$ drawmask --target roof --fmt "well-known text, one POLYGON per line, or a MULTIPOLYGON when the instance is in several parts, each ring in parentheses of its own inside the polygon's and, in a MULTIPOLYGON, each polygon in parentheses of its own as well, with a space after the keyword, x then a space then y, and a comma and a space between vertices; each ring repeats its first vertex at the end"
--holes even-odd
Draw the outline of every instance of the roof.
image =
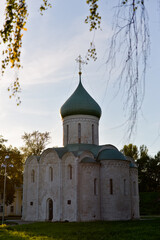
MULTIPOLYGON (((100 163, 103 159, 103 161, 112 160, 118 160, 130 162, 130 168, 137 168, 137 166, 134 162, 133 159, 131 159, 123 155, 115 146, 108 144, 104 145, 86 144, 69 144, 64 147, 56 148, 49 148, 44 151, 41 156, 45 156, 48 152, 54 150, 58 155, 60 159, 67 153, 71 153, 76 157, 78 157, 82 155, 82 153, 86 152, 86 156, 85 156, 81 159, 81 163, 85 164, 86 163, 94 164, 95 163, 100 163), (93 157, 89 156, 87 156, 87 152, 91 153, 93 157)), ((31 157, 25 162, 28 164, 31 157)), ((39 157, 36 157, 37 161, 39 161, 39 157)), ((35 160, 35 155, 34 158, 35 160)))
POLYGON ((119 151, 115 149, 106 149, 102 151, 101 151, 98 156, 98 160, 100 161, 101 160, 126 160, 125 156, 119 151))
MULTIPOLYGON (((84 151, 88 151, 91 152, 96 160, 92 160, 92 162, 104 160, 128 160, 119 150, 112 145, 108 144, 109 145, 104 145, 86 144, 69 144, 64 147, 60 148, 54 148, 55 152, 56 151, 60 158, 66 153, 68 152, 72 152, 75 156, 80 156, 84 151)), ((82 159, 83 161, 81 162, 91 162, 91 159, 87 157, 87 159, 82 159)))
POLYGON ((81 78, 78 86, 71 96, 68 99, 62 106, 60 110, 60 111, 62 118, 72 115, 80 115, 78 114, 87 115, 91 115, 100 118, 101 114, 101 109, 99 105, 97 103, 84 88, 81 82, 81 78))
POLYGON ((86 157, 82 159, 81 162, 82 163, 97 163, 95 160, 95 159, 88 157, 86 157))

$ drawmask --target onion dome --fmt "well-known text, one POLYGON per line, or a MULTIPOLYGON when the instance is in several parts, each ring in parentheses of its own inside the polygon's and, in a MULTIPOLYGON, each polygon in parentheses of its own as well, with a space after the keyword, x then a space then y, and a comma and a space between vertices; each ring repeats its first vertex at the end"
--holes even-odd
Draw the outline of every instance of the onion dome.
POLYGON ((99 105, 97 103, 89 94, 85 89, 82 84, 81 81, 81 73, 80 75, 80 79, 79 84, 75 91, 74 92, 62 106, 60 110, 60 111, 62 118, 72 115, 91 115, 100 118, 101 114, 101 109, 99 105))

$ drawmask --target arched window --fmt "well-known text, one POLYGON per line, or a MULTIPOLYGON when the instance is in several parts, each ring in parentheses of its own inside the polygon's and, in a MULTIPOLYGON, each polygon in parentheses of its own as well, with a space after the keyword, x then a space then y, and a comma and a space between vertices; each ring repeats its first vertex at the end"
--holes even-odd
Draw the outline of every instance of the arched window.
POLYGON ((69 142, 69 125, 67 125, 67 145, 69 142))
POLYGON ((70 165, 68 165, 68 179, 70 179, 71 181, 72 177, 72 166, 70 165))
POLYGON ((31 172, 31 182, 34 183, 35 181, 35 171, 33 169, 31 172))
POLYGON ((94 144, 94 124, 92 124, 92 144, 94 144))
POLYGON ((82 124, 78 123, 78 143, 81 143, 81 125, 82 124))
POLYGON ((110 186, 110 194, 113 195, 113 180, 111 179, 109 180, 110 186))
POLYGON ((97 195, 97 179, 95 177, 94 182, 94 195, 97 195))
POLYGON ((53 181, 53 168, 51 167, 49 167, 49 180, 52 181, 53 181))

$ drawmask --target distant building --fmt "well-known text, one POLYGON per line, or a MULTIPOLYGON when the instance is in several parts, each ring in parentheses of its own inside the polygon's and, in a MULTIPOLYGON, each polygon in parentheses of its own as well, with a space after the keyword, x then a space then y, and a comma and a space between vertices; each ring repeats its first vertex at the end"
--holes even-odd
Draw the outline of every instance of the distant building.
POLYGON ((79 75, 79 85, 69 99, 65 102, 61 108, 61 114, 63 122, 63 143, 64 147, 58 148, 49 148, 44 151, 41 156, 31 156, 26 160, 24 174, 23 197, 23 220, 36 221, 82 221, 105 220, 126 220, 139 218, 139 203, 138 180, 138 170, 136 165, 133 160, 126 157, 114 146, 109 144, 103 145, 99 145, 99 120, 101 116, 101 109, 94 99, 90 96, 81 83, 81 69, 79 75))
MULTIPOLYGON (((22 199, 23 191, 22 187, 15 187, 14 202, 10 205, 5 205, 5 209, 4 216, 21 216, 22 214, 22 199)), ((0 217, 2 217, 3 213, 3 193, 0 192, 0 217)))

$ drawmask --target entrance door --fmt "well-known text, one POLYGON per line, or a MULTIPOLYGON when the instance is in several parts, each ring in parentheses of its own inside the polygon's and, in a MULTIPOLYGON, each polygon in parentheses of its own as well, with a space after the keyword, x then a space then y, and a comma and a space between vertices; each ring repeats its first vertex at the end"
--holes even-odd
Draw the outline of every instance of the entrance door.
POLYGON ((49 199, 48 204, 48 220, 50 220, 50 222, 53 218, 53 203, 52 199, 49 199))

